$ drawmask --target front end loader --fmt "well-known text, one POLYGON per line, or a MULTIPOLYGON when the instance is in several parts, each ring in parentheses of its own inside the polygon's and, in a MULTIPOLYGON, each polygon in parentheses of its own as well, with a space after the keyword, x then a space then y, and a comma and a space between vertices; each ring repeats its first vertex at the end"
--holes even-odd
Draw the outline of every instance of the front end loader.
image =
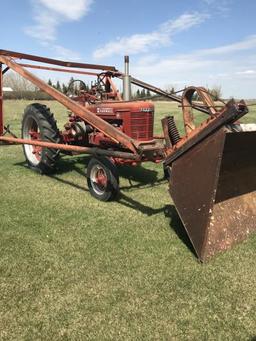
POLYGON ((235 243, 246 238, 250 233, 256 230, 256 162, 253 151, 256 143, 256 131, 244 131, 238 120, 249 112, 245 101, 238 102, 231 100, 220 107, 216 105, 207 91, 201 87, 190 87, 183 90, 181 96, 168 93, 161 89, 129 76, 129 58, 125 57, 125 73, 120 72, 113 66, 68 62, 9 51, 0 50, 0 142, 7 144, 22 144, 25 156, 29 167, 42 173, 53 172, 60 154, 75 155, 79 153, 92 155, 87 170, 87 182, 91 194, 99 200, 108 201, 117 197, 119 190, 119 178, 117 165, 127 164, 134 167, 142 162, 163 163, 165 174, 169 182, 169 191, 178 213, 199 259, 205 261, 216 253, 229 248, 235 243), (39 103, 30 104, 25 110, 22 122, 22 134, 20 138, 11 133, 9 126, 4 124, 3 101, 3 76, 10 69, 19 74, 66 107, 70 114, 63 130, 60 130, 50 109, 39 103), (174 117, 170 115, 162 119, 163 135, 155 136, 153 131, 154 119, 154 106, 152 102, 144 101, 132 101, 131 96, 131 83, 179 103, 182 108, 185 133, 182 137, 176 126, 174 117), (80 87, 79 91, 64 94, 47 84, 28 70, 29 68, 59 72, 73 73, 97 77, 89 89, 80 87), (200 125, 196 126, 193 115, 194 111, 204 113, 207 117, 200 125), (123 94, 122 96, 112 80, 116 78, 123 80, 123 94), (22 59, 32 61, 32 64, 20 63, 22 59))

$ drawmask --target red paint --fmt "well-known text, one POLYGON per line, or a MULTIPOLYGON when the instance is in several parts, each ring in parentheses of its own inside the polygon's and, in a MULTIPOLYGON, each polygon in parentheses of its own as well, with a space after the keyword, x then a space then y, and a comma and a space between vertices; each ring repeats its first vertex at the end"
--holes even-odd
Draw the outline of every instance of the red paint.
MULTIPOLYGON (((39 162, 41 159, 41 155, 43 147, 34 145, 32 146, 33 150, 33 155, 34 153, 36 158, 39 162)), ((40 133, 36 130, 31 130, 29 133, 30 137, 31 135, 31 140, 35 141, 40 140, 40 133)))
POLYGON ((103 187, 105 188, 107 184, 107 178, 105 173, 103 169, 99 169, 97 172, 96 177, 96 181, 98 185, 103 187))
POLYGON ((2 65, 0 62, 0 135, 4 134, 3 133, 4 128, 3 123, 3 82, 2 69, 2 65))
MULTIPOLYGON (((9 51, 0 50, 0 63, 4 64, 22 77, 28 80, 43 91, 65 106, 72 114, 60 135, 62 144, 55 144, 56 150, 58 145, 59 149, 74 152, 83 152, 91 154, 111 156, 116 157, 115 163, 124 164, 122 163, 135 164, 139 162, 150 161, 157 162, 163 158, 163 152, 164 146, 158 143, 154 139, 153 131, 154 115, 154 107, 152 103, 144 101, 123 101, 121 95, 113 82, 113 77, 122 77, 122 74, 118 72, 114 67, 109 66, 59 61, 47 58, 9 51), (63 72, 69 71, 66 67, 77 69, 83 68, 105 70, 97 74, 97 80, 88 91, 81 90, 79 94, 69 97, 58 91, 27 70, 26 67, 60 71, 61 68, 47 67, 39 65, 25 64, 18 64, 13 58, 25 59, 43 63, 61 66, 63 72)), ((32 145, 40 147, 34 147, 34 151, 39 159, 41 150, 45 147, 54 148, 53 143, 43 141, 39 141, 40 137, 32 133, 30 141, 32 145)), ((16 143, 25 143, 25 139, 15 139, 9 138, 4 140, 16 143)), ((92 74, 86 71, 79 71, 82 73, 92 74)))
POLYGON ((130 137, 138 141, 152 141, 154 138, 153 134, 154 116, 154 106, 151 102, 139 101, 134 102, 112 101, 113 102, 108 101, 88 106, 88 109, 99 117, 118 128, 124 133, 130 137))

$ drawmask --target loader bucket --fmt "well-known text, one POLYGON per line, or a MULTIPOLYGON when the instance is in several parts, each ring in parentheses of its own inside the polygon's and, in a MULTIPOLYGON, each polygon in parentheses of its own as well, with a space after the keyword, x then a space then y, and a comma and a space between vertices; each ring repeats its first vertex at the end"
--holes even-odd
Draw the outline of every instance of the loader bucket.
POLYGON ((218 252, 228 249, 234 244, 246 238, 248 234, 256 230, 256 159, 255 155, 256 141, 256 132, 226 132, 225 128, 221 128, 204 139, 173 162, 170 179, 170 192, 177 210, 198 257, 203 262, 218 252))

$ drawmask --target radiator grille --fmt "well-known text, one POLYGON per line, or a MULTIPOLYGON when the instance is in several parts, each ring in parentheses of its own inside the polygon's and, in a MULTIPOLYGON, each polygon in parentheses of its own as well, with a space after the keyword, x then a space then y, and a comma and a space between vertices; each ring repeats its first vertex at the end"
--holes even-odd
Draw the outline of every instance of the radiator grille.
POLYGON ((131 137, 138 140, 152 140, 153 138, 153 112, 138 112, 136 113, 131 113, 131 137))

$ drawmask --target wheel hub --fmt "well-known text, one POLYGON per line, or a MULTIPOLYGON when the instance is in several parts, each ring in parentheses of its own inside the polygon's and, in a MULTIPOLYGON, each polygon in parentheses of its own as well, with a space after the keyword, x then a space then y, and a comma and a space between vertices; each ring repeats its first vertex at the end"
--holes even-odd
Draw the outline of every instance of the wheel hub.
MULTIPOLYGON (((32 146, 32 152, 35 156, 38 161, 42 160, 41 159, 42 147, 40 146, 32 146)), ((40 135, 38 131, 36 130, 31 130, 30 129, 29 134, 31 138, 31 140, 38 140, 40 139, 40 135)), ((34 129, 36 129, 35 127, 34 129)))
POLYGON ((99 165, 95 165, 92 170, 91 175, 91 179, 92 185, 94 189, 98 194, 102 194, 106 189, 107 185, 107 175, 104 169, 99 165))

